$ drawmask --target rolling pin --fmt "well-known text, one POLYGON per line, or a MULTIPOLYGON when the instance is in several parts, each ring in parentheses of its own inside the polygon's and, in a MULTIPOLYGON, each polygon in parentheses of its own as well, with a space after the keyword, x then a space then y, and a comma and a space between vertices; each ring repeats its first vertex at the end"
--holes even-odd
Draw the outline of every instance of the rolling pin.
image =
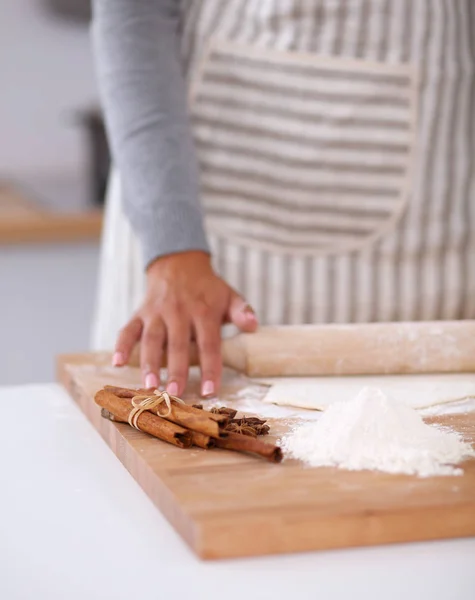
MULTIPOLYGON (((397 374, 426 373, 475 372, 475 320, 405 323, 396 322, 361 324, 333 324, 296 326, 260 327, 257 332, 250 334, 240 334, 222 341, 223 364, 251 377, 397 374)), ((194 346, 190 358, 191 364, 198 364, 198 354, 194 346)))

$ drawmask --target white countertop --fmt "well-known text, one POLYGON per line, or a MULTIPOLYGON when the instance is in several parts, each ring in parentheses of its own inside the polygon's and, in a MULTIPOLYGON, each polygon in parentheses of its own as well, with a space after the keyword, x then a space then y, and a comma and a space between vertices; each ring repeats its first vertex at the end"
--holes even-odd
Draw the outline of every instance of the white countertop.
POLYGON ((215 562, 202 562, 193 555, 63 390, 53 384, 45 385, 0 388, 0 408, 3 426, 0 437, 0 600, 166 600, 233 600, 322 599, 474 600, 475 596, 475 539, 458 540, 215 562))

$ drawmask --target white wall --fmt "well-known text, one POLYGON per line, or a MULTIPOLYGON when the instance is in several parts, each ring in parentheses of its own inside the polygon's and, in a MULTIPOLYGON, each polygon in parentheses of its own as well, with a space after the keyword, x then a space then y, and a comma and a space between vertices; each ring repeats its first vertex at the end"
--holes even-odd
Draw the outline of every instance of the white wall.
MULTIPOLYGON (((78 205, 78 196, 87 189, 86 180, 87 148, 83 133, 68 121, 75 110, 82 109, 97 102, 88 27, 68 24, 54 18, 45 9, 41 0, 0 0, 0 179, 8 179, 25 184, 26 196, 35 199, 47 198, 50 207, 70 208, 78 205)), ((88 349, 94 300, 98 257, 98 244, 0 246, 0 385, 54 380, 54 355, 88 349)))
POLYGON ((87 351, 89 347, 96 284, 98 257, 98 245, 89 243, 79 244, 65 244, 10 246, 0 246, 0 385, 53 381, 55 377, 55 358, 58 354, 87 351))
POLYGON ((86 157, 84 141, 78 129, 67 123, 72 111, 96 102, 96 94, 92 60, 87 26, 72 25, 50 16, 40 0, 0 0, 0 176, 23 179, 31 179, 30 174, 50 175, 67 173, 77 180, 77 174, 84 172, 86 157))

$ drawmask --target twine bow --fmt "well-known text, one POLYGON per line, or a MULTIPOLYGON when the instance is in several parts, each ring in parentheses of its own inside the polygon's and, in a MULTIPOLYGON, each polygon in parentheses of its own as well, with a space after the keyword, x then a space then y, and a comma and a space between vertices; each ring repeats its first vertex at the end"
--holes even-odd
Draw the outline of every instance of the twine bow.
POLYGON ((140 395, 134 396, 131 400, 133 407, 128 416, 128 423, 133 427, 139 430, 138 423, 138 419, 144 411, 156 409, 156 414, 164 419, 171 414, 172 408, 172 400, 178 403, 184 404, 183 400, 175 396, 170 396, 167 392, 156 389, 151 396, 140 395), (161 414, 158 407, 163 403, 166 403, 167 411, 165 414, 161 414))

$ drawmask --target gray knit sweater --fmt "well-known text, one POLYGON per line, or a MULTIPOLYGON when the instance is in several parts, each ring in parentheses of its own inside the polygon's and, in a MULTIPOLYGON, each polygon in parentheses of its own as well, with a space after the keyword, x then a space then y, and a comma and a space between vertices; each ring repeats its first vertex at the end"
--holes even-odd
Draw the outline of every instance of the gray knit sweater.
POLYGON ((187 94, 179 56, 179 43, 177 30, 179 15, 178 0, 94 0, 94 12, 92 34, 99 88, 114 162, 119 170, 123 188, 123 207, 141 243, 145 266, 159 256, 189 250, 208 250, 199 198, 198 170, 187 111, 187 94))

